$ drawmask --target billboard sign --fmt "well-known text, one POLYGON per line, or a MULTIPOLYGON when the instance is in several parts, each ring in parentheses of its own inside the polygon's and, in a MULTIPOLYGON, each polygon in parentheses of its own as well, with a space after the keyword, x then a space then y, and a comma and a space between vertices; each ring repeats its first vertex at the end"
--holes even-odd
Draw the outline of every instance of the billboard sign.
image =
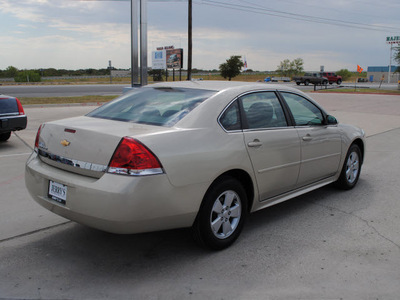
POLYGON ((156 70, 157 69, 166 69, 167 67, 167 63, 166 65, 167 59, 167 57, 166 50, 159 50, 157 51, 153 51, 152 54, 152 69, 156 70))
POLYGON ((179 48, 180 49, 170 49, 166 50, 166 62, 167 68, 173 69, 178 68, 182 68, 183 66, 183 49, 179 48))
POLYGON ((400 44, 400 36, 393 36, 389 37, 386 37, 386 43, 389 44, 400 44))

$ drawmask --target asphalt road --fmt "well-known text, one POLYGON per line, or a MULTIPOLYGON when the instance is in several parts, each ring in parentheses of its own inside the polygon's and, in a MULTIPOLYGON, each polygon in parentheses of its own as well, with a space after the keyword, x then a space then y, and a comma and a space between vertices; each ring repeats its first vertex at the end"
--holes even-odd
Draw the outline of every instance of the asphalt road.
POLYGON ((101 95, 121 95, 124 87, 129 87, 129 85, 113 84, 92 84, 90 85, 20 85, 4 86, 0 86, 0 94, 10 95, 16 97, 51 97, 70 96, 101 95))
POLYGON ((400 173, 400 96, 316 94, 312 96, 342 122, 352 123, 363 127, 367 134, 367 152, 359 183, 355 189, 343 193, 329 186, 251 215, 239 240, 230 248, 220 252, 210 252, 196 247, 186 229, 135 235, 114 235, 91 229, 63 219, 42 208, 31 199, 24 185, 24 164, 30 153, 38 125, 43 121, 84 114, 95 107, 88 106, 25 108, 29 120, 27 129, 12 135, 9 141, 0 145, 0 299, 283 299, 398 299, 400 292, 400 208, 398 192, 400 173))
MULTIPOLYGON (((69 96, 102 95, 120 95, 125 87, 130 87, 130 85, 116 84, 93 84, 89 85, 24 85, 0 86, 0 94, 10 95, 16 97, 52 97, 69 96)), ((390 84, 384 83, 381 85, 378 83, 357 83, 357 87, 361 87, 366 89, 371 88, 392 89, 394 90, 398 88, 398 84, 390 84)), ((285 83, 280 82, 279 84, 289 85, 304 91, 310 91, 315 89, 313 85, 306 86, 302 85, 298 86, 293 82, 285 83)), ((353 88, 355 87, 355 83, 344 83, 342 87, 353 88)), ((337 88, 337 84, 327 85, 327 88, 337 88)), ((320 89, 321 85, 316 87, 320 89)))

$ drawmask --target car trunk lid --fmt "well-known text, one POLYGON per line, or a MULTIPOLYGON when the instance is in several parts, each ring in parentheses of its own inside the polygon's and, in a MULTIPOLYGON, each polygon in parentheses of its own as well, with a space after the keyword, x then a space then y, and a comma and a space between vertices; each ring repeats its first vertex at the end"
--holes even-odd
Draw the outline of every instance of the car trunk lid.
POLYGON ((170 130, 163 127, 136 124, 132 123, 95 118, 83 116, 79 117, 46 123, 42 125, 38 142, 38 152, 42 161, 55 167, 68 171, 91 177, 100 178, 106 170, 114 152, 123 137, 128 136, 138 137, 163 131, 170 130))

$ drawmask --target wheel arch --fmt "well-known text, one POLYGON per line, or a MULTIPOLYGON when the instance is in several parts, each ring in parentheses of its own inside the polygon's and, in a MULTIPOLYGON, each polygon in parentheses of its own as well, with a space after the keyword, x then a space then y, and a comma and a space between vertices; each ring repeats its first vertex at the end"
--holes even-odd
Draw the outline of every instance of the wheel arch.
POLYGON ((250 212, 253 205, 255 193, 255 188, 253 182, 253 180, 249 174, 245 171, 241 169, 233 169, 228 171, 227 171, 218 176, 211 184, 206 193, 207 193, 210 188, 217 182, 221 180, 225 177, 230 177, 235 179, 239 181, 242 185, 245 191, 247 198, 247 204, 248 212, 250 212))
POLYGON ((361 139, 357 139, 352 142, 352 146, 354 144, 358 146, 361 152, 361 163, 362 165, 364 161, 365 151, 365 147, 364 143, 361 139))

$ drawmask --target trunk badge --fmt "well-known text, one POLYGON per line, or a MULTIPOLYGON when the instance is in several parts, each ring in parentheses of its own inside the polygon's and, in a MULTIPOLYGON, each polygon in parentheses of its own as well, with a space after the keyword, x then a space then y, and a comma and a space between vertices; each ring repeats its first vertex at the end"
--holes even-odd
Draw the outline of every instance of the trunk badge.
POLYGON ((63 140, 59 143, 65 147, 69 146, 70 144, 70 142, 66 140, 63 140))

